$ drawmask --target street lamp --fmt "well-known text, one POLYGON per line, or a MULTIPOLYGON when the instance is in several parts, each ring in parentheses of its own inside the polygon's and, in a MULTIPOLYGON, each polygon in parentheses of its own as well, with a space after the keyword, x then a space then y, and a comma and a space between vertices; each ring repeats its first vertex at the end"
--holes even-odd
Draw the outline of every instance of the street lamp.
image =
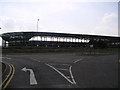
POLYGON ((38 31, 38 26, 39 18, 37 21, 37 33, 38 31))
MULTIPOLYGON (((39 19, 37 19, 37 33, 38 31, 38 25, 39 19)), ((38 37, 37 35, 37 39, 38 41, 38 37)))

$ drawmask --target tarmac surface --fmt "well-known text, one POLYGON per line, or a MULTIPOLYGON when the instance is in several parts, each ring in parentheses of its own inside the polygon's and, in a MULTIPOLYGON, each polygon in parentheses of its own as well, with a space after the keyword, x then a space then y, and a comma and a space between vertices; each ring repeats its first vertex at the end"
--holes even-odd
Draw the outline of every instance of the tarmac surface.
POLYGON ((22 53, 24 54, 19 54, 15 53, 17 54, 11 54, 7 55, 7 54, 2 56, 3 58, 2 60, 7 62, 13 64, 15 68, 15 73, 12 79, 7 88, 118 88, 118 55, 104 55, 84 56, 79 53, 46 53, 28 54, 22 53), (37 84, 33 85, 30 84, 30 73, 29 71, 25 72, 21 70, 25 67, 32 70, 33 70, 37 84))

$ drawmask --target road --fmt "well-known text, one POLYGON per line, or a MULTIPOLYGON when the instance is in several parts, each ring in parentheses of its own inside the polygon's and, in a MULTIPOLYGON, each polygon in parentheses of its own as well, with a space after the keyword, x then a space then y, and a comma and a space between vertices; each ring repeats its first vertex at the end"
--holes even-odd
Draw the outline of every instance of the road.
POLYGON ((77 53, 43 53, 37 54, 33 53, 35 54, 19 54, 3 55, 3 61, 5 61, 14 65, 15 69, 15 73, 10 83, 7 88, 117 88, 118 86, 118 55, 107 55, 87 56, 82 56, 81 54, 77 53), (21 70, 25 67, 32 70, 33 70, 35 78, 37 82, 37 84, 33 85, 30 84, 30 71, 25 71, 21 70))

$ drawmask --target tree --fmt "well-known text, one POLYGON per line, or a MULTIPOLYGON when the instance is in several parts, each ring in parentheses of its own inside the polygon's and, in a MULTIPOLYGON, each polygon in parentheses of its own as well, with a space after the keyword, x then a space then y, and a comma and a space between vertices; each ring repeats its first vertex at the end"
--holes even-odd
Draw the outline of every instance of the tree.
POLYGON ((98 48, 102 49, 107 48, 107 42, 100 39, 98 40, 91 39, 90 41, 91 42, 89 43, 94 45, 94 48, 98 48))

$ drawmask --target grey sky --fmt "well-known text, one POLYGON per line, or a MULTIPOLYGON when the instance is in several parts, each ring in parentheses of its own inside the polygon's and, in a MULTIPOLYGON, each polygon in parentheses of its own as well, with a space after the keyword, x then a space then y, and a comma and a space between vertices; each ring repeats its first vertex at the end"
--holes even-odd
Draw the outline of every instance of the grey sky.
MULTIPOLYGON (((54 0, 30 0, 30 2, 27 1, 29 0, 21 0, 21 2, 19 2, 16 0, 11 0, 11 2, 8 2, 8 0, 1 0, 0 5, 0 9, 1 13, 0 14, 0 27, 2 28, 0 33, 10 32, 25 31, 37 31, 37 20, 39 17, 39 31, 42 32, 55 32, 68 33, 87 34, 99 35, 116 36, 118 35, 118 0, 103 0, 107 2, 80 2, 80 0, 57 0, 56 1, 54 0), (111 1, 109 2, 106 1, 111 1)), ((81 0, 82 1, 89 1, 87 0, 81 0)), ((96 1, 94 0, 89 0, 92 1, 96 1)))

